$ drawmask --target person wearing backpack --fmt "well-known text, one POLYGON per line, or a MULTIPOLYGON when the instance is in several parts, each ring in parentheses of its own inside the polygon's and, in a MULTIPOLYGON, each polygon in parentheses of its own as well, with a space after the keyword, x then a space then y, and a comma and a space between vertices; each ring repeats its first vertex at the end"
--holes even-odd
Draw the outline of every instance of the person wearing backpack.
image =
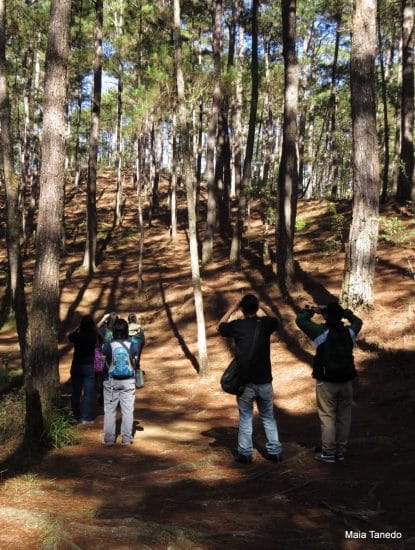
POLYGON ((144 332, 137 320, 137 315, 134 313, 130 313, 128 316, 128 332, 130 341, 137 344, 138 347, 137 366, 138 368, 140 364, 140 358, 142 350, 145 344, 145 337, 144 332))
POLYGON ((97 324, 99 330, 104 342, 110 342, 114 339, 113 332, 114 323, 119 319, 119 315, 115 312, 106 313, 97 324))
POLYGON ((132 441, 133 420, 135 397, 135 372, 138 353, 138 347, 136 343, 130 341, 128 335, 128 323, 123 319, 117 319, 113 326, 114 341, 103 343, 102 350, 106 363, 106 370, 103 383, 104 391, 104 445, 114 445, 116 436, 116 413, 118 405, 120 405, 122 417, 121 426, 122 445, 130 445, 132 441))
POLYGON ((95 376, 94 362, 95 356, 95 348, 101 346, 102 339, 98 331, 93 318, 91 315, 84 315, 82 318, 78 329, 69 335, 69 339, 74 345, 74 352, 71 367, 72 392, 71 399, 71 405, 74 418, 84 424, 94 424, 95 376))
POLYGON ((256 402, 267 440, 266 445, 266 458, 275 462, 280 462, 282 458, 282 446, 279 440, 277 426, 274 414, 272 376, 270 356, 270 338, 272 333, 276 331, 279 325, 278 319, 270 309, 259 301, 255 295, 247 294, 224 314, 218 324, 217 329, 221 336, 235 339, 235 358, 242 375, 245 386, 243 393, 237 396, 239 416, 238 443, 235 460, 244 464, 252 463, 253 445, 252 437, 253 429, 253 403, 256 402), (244 318, 229 321, 232 315, 241 308, 244 318), (257 313, 260 308, 266 315, 258 318, 257 313))
POLYGON ((343 309, 338 302, 332 302, 324 306, 307 306, 297 314, 296 321, 297 326, 311 339, 316 350, 316 354, 314 358, 312 375, 316 380, 316 399, 321 428, 322 451, 315 455, 316 459, 326 463, 334 463, 344 460, 350 431, 353 395, 352 381, 357 375, 354 363, 353 351, 354 341, 362 326, 362 321, 348 309, 343 309), (321 324, 315 323, 311 318, 316 314, 321 314, 326 322, 321 324), (346 319, 349 323, 346 327, 341 319, 346 319))

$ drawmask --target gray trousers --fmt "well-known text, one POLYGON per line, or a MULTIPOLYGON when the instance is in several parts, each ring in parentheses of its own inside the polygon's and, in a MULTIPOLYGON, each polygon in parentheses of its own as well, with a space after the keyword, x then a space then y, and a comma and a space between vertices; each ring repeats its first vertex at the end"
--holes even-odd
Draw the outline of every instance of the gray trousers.
POLYGON ((133 421, 135 398, 135 382, 134 378, 119 380, 109 378, 103 382, 104 412, 104 443, 111 444, 115 442, 116 432, 116 412, 119 403, 120 405, 122 417, 121 430, 122 444, 130 444, 132 440, 133 421))
POLYGON ((337 451, 345 452, 347 446, 351 423, 353 394, 352 382, 337 383, 317 381, 316 388, 317 406, 321 425, 322 445, 322 450, 329 454, 333 454, 337 451))

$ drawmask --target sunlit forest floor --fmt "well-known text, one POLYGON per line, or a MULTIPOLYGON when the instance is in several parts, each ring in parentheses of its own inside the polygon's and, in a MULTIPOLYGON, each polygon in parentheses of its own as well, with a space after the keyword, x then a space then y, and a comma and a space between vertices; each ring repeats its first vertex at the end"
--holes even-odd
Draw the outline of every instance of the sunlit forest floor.
MULTIPOLYGON (((103 414, 98 408, 95 426, 80 427, 81 444, 50 451, 40 461, 13 467, 13 453, 19 442, 14 439, 2 449, 0 457, 0 548, 109 549, 318 549, 415 548, 414 479, 415 340, 414 247, 380 241, 377 268, 375 309, 362 315, 364 325, 355 351, 359 376, 356 382, 350 451, 344 464, 328 465, 314 461, 314 448, 321 441, 310 369, 312 346, 294 325, 295 311, 306 303, 321 303, 340 293, 344 256, 336 239, 335 219, 324 201, 300 202, 296 254, 299 285, 288 298, 281 299, 271 265, 262 260, 262 223, 254 206, 240 271, 228 267, 228 246, 216 244, 213 262, 202 271, 210 372, 201 379, 197 374, 197 347, 183 191, 180 200, 180 229, 176 243, 170 240, 168 210, 164 185, 159 215, 146 230, 144 265, 145 293, 137 294, 139 240, 135 189, 127 182, 124 222, 121 228, 113 228, 112 211, 115 200, 113 176, 103 175, 99 182, 100 263, 92 279, 79 269, 85 240, 84 193, 67 189, 67 255, 62 259, 61 352, 60 367, 63 399, 69 404, 71 348, 66 335, 77 326, 81 315, 91 312, 98 320, 103 313, 114 310, 126 317, 131 310, 140 315, 148 341, 142 356, 146 387, 137 391, 134 444, 130 447, 101 445, 103 414), (220 391, 219 379, 231 356, 226 342, 218 336, 214 327, 227 306, 247 291, 253 291, 281 316, 282 328, 272 345, 276 416, 285 459, 279 465, 265 460, 263 431, 256 416, 254 428, 256 450, 252 466, 236 464, 231 456, 237 433, 237 412, 234 398, 220 391), (403 533, 401 540, 370 540, 370 531, 403 533), (368 534, 366 539, 345 540, 345 530, 368 534)), ((0 333, 0 355, 4 368, 13 368, 18 356, 15 332, 7 324, 0 333)), ((415 220, 388 203, 381 215, 398 218, 413 231, 415 220)), ((6 263, 4 237, 2 233, 1 275, 4 290, 6 263)), ((349 205, 340 202, 336 212, 350 218, 349 205)), ((25 264, 27 281, 33 267, 32 251, 25 264)))

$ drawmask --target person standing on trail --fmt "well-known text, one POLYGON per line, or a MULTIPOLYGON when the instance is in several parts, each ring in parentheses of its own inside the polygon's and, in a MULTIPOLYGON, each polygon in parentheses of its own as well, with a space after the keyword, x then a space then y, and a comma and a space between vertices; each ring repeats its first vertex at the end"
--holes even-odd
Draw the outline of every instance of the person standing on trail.
POLYGON ((102 339, 98 331, 93 318, 91 315, 85 315, 81 320, 79 328, 69 335, 69 339, 74 345, 74 351, 71 369, 72 388, 71 403, 74 418, 78 420, 83 424, 94 424, 95 376, 94 363, 95 347, 99 347, 102 343, 102 339))
POLYGON ((114 324, 119 317, 119 316, 115 311, 110 313, 106 313, 97 324, 97 326, 103 338, 104 342, 111 342, 113 339, 113 330, 114 324))
POLYGON ((277 462, 282 460, 282 447, 279 438, 276 421, 274 415, 272 377, 270 354, 270 335, 277 330, 279 323, 273 312, 252 294, 246 294, 239 303, 231 306, 219 321, 217 329, 221 336, 234 339, 236 347, 235 358, 242 373, 245 384, 245 388, 242 394, 236 397, 239 413, 238 443, 235 460, 242 463, 247 464, 252 463, 253 447, 252 437, 253 427, 253 403, 256 402, 267 440, 266 447, 266 457, 270 460, 277 462), (229 322, 229 318, 241 308, 244 318, 229 322), (257 313, 260 308, 266 315, 258 318, 257 313))
POLYGON ((351 423, 353 394, 352 381, 357 374, 354 364, 353 351, 354 341, 362 326, 362 321, 348 309, 343 309, 338 302, 332 302, 324 306, 307 306, 297 314, 296 324, 313 342, 316 352, 314 360, 312 376, 316 379, 316 398, 321 427, 322 449, 314 458, 323 462, 332 463, 344 461, 351 423), (319 324, 311 320, 315 313, 323 315, 325 323, 319 324), (350 322, 349 326, 343 326, 343 318, 350 322))
POLYGON ((119 404, 122 416, 121 429, 122 445, 130 445, 132 441, 133 420, 135 397, 135 374, 138 351, 137 344, 129 341, 128 332, 128 323, 123 319, 117 319, 114 324, 113 329, 114 340, 103 344, 102 351, 106 361, 106 366, 103 385, 104 391, 104 445, 114 445, 116 437, 116 413, 119 404))
POLYGON ((128 316, 128 332, 130 341, 137 344, 138 349, 137 362, 137 368, 140 364, 140 358, 142 350, 145 344, 145 337, 144 332, 140 324, 138 322, 136 313, 130 313, 128 316))

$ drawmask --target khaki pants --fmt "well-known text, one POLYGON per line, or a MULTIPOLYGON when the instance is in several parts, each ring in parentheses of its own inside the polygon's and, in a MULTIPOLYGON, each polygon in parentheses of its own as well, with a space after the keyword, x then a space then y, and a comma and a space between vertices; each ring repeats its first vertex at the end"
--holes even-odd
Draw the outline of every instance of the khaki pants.
POLYGON ((353 395, 352 381, 342 383, 324 382, 318 380, 316 386, 316 393, 318 412, 321 424, 322 450, 329 454, 333 454, 337 451, 343 452, 346 450, 351 424, 351 419, 353 395))

